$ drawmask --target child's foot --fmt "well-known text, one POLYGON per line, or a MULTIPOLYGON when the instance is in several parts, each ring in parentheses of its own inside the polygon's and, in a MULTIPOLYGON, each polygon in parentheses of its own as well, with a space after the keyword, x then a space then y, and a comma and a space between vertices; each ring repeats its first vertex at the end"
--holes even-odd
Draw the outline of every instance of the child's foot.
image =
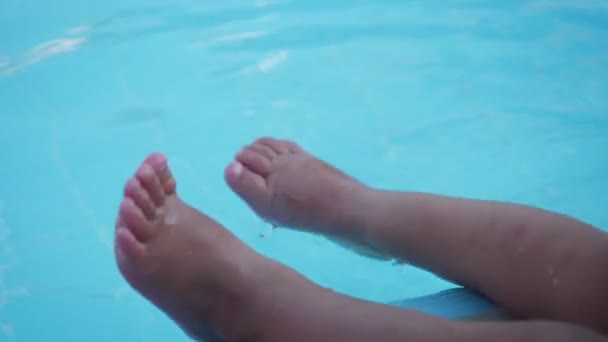
POLYGON ((262 218, 277 226, 282 226, 324 234, 333 240, 366 256, 382 259, 391 259, 363 244, 354 244, 348 241, 364 241, 364 232, 357 232, 354 228, 359 223, 354 221, 371 205, 365 199, 369 189, 361 183, 334 167, 314 157, 292 142, 270 138, 261 138, 240 150, 235 159, 227 168, 225 174, 226 181, 237 194, 262 218))
POLYGON ((177 322, 188 334, 197 339, 227 337, 238 337, 248 334, 251 321, 247 319, 261 285, 260 274, 265 266, 260 257, 212 219, 184 203, 176 194, 176 184, 167 165, 165 157, 159 154, 151 154, 141 165, 135 174, 126 184, 116 224, 115 241, 115 254, 120 271, 132 286, 177 322))

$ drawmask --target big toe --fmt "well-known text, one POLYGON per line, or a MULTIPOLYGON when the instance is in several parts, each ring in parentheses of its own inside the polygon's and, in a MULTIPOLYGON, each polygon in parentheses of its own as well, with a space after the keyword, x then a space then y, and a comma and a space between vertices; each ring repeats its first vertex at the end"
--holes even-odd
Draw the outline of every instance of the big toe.
POLYGON ((171 171, 168 165, 167 158, 161 153, 156 152, 149 155, 143 163, 148 164, 153 171, 158 180, 158 184, 160 185, 159 190, 165 195, 171 195, 175 193, 176 189, 176 183, 171 171))
POLYGON ((237 160, 228 165, 225 171, 225 177, 226 181, 233 191, 250 204, 250 205, 255 206, 268 198, 268 187, 265 178, 261 175, 253 171, 237 160))

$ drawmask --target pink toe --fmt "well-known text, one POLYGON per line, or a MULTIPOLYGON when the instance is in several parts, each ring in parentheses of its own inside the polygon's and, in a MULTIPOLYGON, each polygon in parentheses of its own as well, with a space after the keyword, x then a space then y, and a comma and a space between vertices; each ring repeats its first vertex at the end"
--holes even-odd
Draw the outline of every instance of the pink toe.
POLYGON ((167 158, 162 153, 158 152, 154 152, 149 154, 146 158, 144 162, 145 163, 149 164, 154 170, 157 170, 161 168, 165 165, 167 164, 167 158))
POLYGON ((118 227, 115 234, 115 246, 118 258, 123 259, 134 258, 142 255, 144 251, 144 245, 138 241, 130 230, 124 227, 118 227))
POLYGON ((140 182, 136 177, 132 177, 132 178, 128 180, 125 186, 124 194, 132 199, 135 204, 144 214, 147 219, 152 220, 156 217, 156 210, 155 205, 150 196, 143 188, 140 182))
POLYGON ((302 150, 302 149, 299 145, 294 142, 290 140, 282 140, 283 143, 286 147, 289 152, 294 153, 301 152, 302 150))
POLYGON ((161 184, 158 176, 152 167, 148 162, 144 162, 136 172, 136 176, 143 188, 148 194, 156 206, 160 206, 164 203, 165 195, 161 184))
POLYGON ((166 160, 162 163, 155 167, 155 171, 157 172, 161 186, 166 196, 167 195, 173 195, 176 191, 176 183, 169 166, 166 160))
POLYGON ((160 190, 166 195, 171 195, 175 193, 176 189, 176 183, 173 177, 170 169, 168 165, 168 160, 164 154, 157 152, 152 153, 145 159, 144 164, 148 165, 152 170, 158 179, 160 186, 160 190))
POLYGON ((250 147, 244 147, 236 156, 235 160, 242 164, 246 167, 253 172, 258 174, 264 177, 270 173, 271 169, 271 161, 266 157, 257 152, 250 147))
POLYGON ((133 234, 139 241, 145 241, 149 239, 151 232, 149 228, 150 224, 145 218, 140 208, 136 206, 133 200, 129 197, 125 197, 120 205, 119 214, 120 218, 118 219, 124 224, 125 228, 129 229, 133 234))
POLYGON ((251 205, 255 206, 255 202, 263 200, 268 196, 268 188, 265 179, 261 176, 253 172, 238 161, 235 161, 228 165, 225 171, 225 177, 226 181, 233 191, 240 196, 251 205))
POLYGON ((227 167, 225 171, 225 176, 229 183, 233 183, 237 182, 243 171, 243 166, 240 162, 236 161, 232 161, 227 167))
POLYGON ((286 154, 290 152, 289 148, 289 144, 284 141, 279 140, 274 138, 267 137, 263 137, 256 140, 255 144, 260 144, 266 146, 270 148, 277 154, 286 154))
POLYGON ((274 150, 267 146, 263 144, 258 143, 254 143, 254 144, 248 146, 248 150, 249 149, 253 151, 256 152, 270 160, 271 160, 278 155, 277 154, 274 150))
POLYGON ((115 230, 119 230, 118 229, 125 226, 124 222, 121 217, 122 216, 118 215, 115 221, 115 230))

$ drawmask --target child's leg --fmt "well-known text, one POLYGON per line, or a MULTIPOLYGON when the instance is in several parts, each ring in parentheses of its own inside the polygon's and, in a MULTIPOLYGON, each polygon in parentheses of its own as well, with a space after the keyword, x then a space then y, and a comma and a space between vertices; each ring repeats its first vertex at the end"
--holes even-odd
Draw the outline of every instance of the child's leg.
POLYGON ((554 319, 580 323, 608 333, 608 306, 604 305, 608 298, 608 235, 595 228, 569 217, 530 207, 506 203, 461 199, 425 194, 378 191, 367 192, 365 203, 378 203, 354 224, 365 233, 368 244, 461 284, 477 289, 516 315, 528 318, 554 319))
POLYGON ((294 271, 253 251, 217 222, 181 200, 176 191, 176 181, 172 176, 165 157, 159 154, 151 154, 141 165, 132 177, 127 181, 116 221, 115 239, 115 254, 118 267, 127 281, 148 300, 162 310, 195 339, 241 341, 353 341, 481 341, 557 341, 579 341, 583 336, 594 336, 577 328, 545 323, 524 323, 512 325, 471 324, 452 321, 399 308, 369 302, 342 295, 316 285, 294 271), (571 334, 579 339, 568 339, 571 334))
MULTIPOLYGON (((414 311, 361 300, 326 290, 312 290, 303 284, 283 287, 284 291, 274 291, 265 303, 275 303, 275 315, 267 317, 267 328, 261 330, 254 340, 265 341, 291 341, 295 342, 322 341, 399 341, 440 342, 444 341, 465 342, 608 342, 608 340, 596 333, 571 324, 545 321, 472 322, 454 321, 427 315, 414 311)), ((265 313, 272 312, 271 306, 263 309, 265 313)))
POLYGON ((371 189, 311 155, 292 142, 263 138, 241 150, 226 171, 226 178, 231 187, 262 217, 279 225, 323 234, 357 246, 368 255, 386 255, 399 258, 456 282, 480 291, 516 316, 574 322, 608 333, 608 235, 589 225, 569 217, 534 208, 506 203, 461 199, 417 193, 383 191, 371 189))

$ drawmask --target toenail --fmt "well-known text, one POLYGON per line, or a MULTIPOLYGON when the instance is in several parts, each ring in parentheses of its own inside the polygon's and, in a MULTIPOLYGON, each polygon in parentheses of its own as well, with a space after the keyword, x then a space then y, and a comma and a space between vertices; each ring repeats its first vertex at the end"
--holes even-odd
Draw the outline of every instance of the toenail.
POLYGON ((165 170, 167 167, 167 159, 164 155, 160 154, 159 153, 153 161, 152 160, 154 167, 151 167, 161 172, 165 170))
POLYGON ((157 152, 155 153, 154 154, 154 159, 160 164, 166 163, 167 159, 165 155, 164 157, 164 154, 157 152))
POLYGON ((152 175, 154 172, 150 166, 146 163, 144 163, 140 168, 140 173, 143 175, 152 175))
POLYGON ((238 162, 234 162, 232 167, 232 171, 235 176, 240 176, 243 170, 243 166, 242 164, 238 162))
POLYGON ((135 204, 132 198, 128 197, 126 197, 123 201, 123 205, 128 208, 131 207, 135 207, 135 204))
POLYGON ((131 177, 133 178, 130 178, 127 184, 127 186, 133 189, 134 190, 136 190, 141 187, 139 180, 135 177, 131 177))

